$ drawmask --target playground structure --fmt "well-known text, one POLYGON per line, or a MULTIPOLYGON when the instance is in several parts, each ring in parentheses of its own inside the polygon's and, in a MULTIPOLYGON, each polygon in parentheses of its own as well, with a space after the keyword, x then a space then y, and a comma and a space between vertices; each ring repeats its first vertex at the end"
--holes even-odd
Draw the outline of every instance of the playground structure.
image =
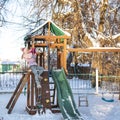
MULTIPOLYGON (((7 106, 6 106, 8 109, 8 113, 11 113, 14 106, 23 88, 26 84, 26 82, 28 86, 27 89, 27 104, 26 109, 28 112, 28 113, 32 115, 36 113, 37 109, 37 103, 40 102, 42 103, 44 113, 46 108, 50 109, 54 112, 60 112, 58 111, 53 109, 51 109, 59 106, 61 109, 62 112, 62 107, 60 101, 57 101, 57 103, 55 103, 55 89, 63 86, 58 86, 55 84, 54 88, 50 89, 50 85, 55 83, 51 82, 50 83, 49 76, 50 78, 52 68, 59 69, 64 68, 64 69, 66 73, 68 72, 67 67, 67 56, 69 52, 81 52, 79 53, 90 52, 96 53, 99 52, 120 52, 120 48, 109 47, 107 48, 102 47, 98 48, 87 48, 83 49, 79 48, 67 48, 67 40, 72 38, 70 36, 70 35, 62 30, 58 27, 52 22, 51 21, 47 21, 37 29, 31 32, 29 36, 26 36, 25 40, 25 44, 31 44, 35 47, 38 52, 37 61, 38 65, 42 66, 46 69, 45 70, 43 74, 42 86, 41 90, 36 89, 34 81, 34 75, 29 71, 23 75, 16 89, 7 106), (55 50, 57 54, 56 55, 54 58, 58 60, 57 61, 56 66, 52 66, 50 65, 51 61, 51 55, 55 50), (42 91, 41 101, 39 101, 38 97, 39 99, 38 93, 42 91), (52 90, 53 94, 51 96, 51 92, 52 90), (46 64, 46 60, 47 62, 49 64, 46 64)), ((60 92, 59 90, 58 95, 59 97, 60 92)), ((63 106, 66 108, 69 106, 63 106)), ((64 112, 62 113, 66 116, 64 112)), ((65 99, 67 98, 63 98, 61 99, 65 99)), ((69 87, 67 86, 66 86, 67 88, 69 87)), ((76 110, 75 106, 74 107, 76 110)))
POLYGON ((55 84, 53 82, 49 82, 50 68, 50 53, 52 48, 57 49, 57 54, 58 60, 61 59, 59 60, 61 61, 57 61, 57 65, 56 68, 60 68, 66 64, 66 54, 60 54, 60 52, 59 52, 62 47, 63 51, 66 50, 66 44, 67 40, 65 40, 70 38, 70 36, 65 35, 66 33, 56 26, 53 22, 47 22, 41 26, 37 30, 33 31, 32 32, 30 36, 29 35, 25 37, 25 44, 34 46, 35 47, 37 52, 38 52, 36 62, 37 60, 38 65, 42 66, 46 69, 45 70, 43 73, 42 87, 40 90, 36 88, 36 86, 34 80, 34 76, 29 70, 28 72, 24 74, 19 83, 11 98, 6 107, 8 110, 9 115, 12 111, 17 101, 17 100, 22 92, 22 90, 27 83, 27 104, 26 109, 28 113, 32 115, 36 113, 39 108, 44 110, 43 111, 44 113, 46 108, 47 108, 52 110, 52 112, 59 112, 59 110, 53 110, 51 109, 57 107, 58 107, 58 103, 55 104, 55 86, 52 86, 54 87, 50 89, 49 87, 50 83, 51 85, 55 84), (39 97, 39 92, 43 93, 42 94, 40 100, 39 97), (41 102, 42 106, 37 106, 37 102, 38 103, 41 102), (38 35, 38 30, 40 33, 42 28, 42 34, 40 35, 38 35), (47 55, 47 66, 46 63, 46 53, 47 55), (52 95, 49 93, 52 92, 52 95), (56 35, 60 35, 58 36, 54 36, 56 35), (44 34, 48 33, 47 34, 47 35, 44 34), (53 35, 54 32, 55 35, 53 35), (37 31, 37 36, 36 34, 37 31), (52 31, 52 35, 51 34, 52 31), (62 61, 63 60, 65 61, 62 61))

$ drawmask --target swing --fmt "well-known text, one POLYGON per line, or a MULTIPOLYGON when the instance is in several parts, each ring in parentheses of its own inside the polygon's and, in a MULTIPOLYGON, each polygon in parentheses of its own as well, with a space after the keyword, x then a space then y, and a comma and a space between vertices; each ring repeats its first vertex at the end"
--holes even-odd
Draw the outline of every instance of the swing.
POLYGON ((102 92, 102 100, 106 102, 114 102, 114 94, 112 90, 113 90, 111 84, 110 86, 110 82, 109 80, 109 85, 107 84, 105 89, 104 90, 106 91, 102 92), (107 89, 107 87, 108 87, 108 88, 107 89), (110 88, 110 89, 109 90, 109 88, 110 88))
MULTIPOLYGON (((109 90, 107 91, 102 93, 102 100, 106 102, 114 102, 114 95, 112 85, 111 80, 107 81, 110 83, 104 86, 106 86, 106 90, 109 90)), ((105 52, 105 54, 105 58, 107 58, 109 62, 109 60, 111 60, 110 56, 107 55, 107 57, 105 52)), ((107 67, 105 65, 102 67, 107 67)), ((109 54, 111 55, 110 52, 109 54)), ((109 80, 109 75, 108 78, 109 80)))
MULTIPOLYGON (((106 98, 105 97, 103 92, 102 95, 102 100, 106 102, 114 102, 114 94, 110 94, 112 95, 110 99, 106 98)), ((106 97, 107 97, 107 96, 106 95, 106 97)))

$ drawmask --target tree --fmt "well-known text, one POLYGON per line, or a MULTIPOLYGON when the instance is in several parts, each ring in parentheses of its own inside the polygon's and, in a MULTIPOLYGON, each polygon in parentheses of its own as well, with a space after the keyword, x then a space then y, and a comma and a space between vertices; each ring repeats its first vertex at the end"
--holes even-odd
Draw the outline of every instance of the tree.
POLYGON ((4 24, 5 20, 5 14, 6 10, 5 6, 8 0, 1 0, 0 3, 0 26, 2 26, 4 24))
MULTIPOLYGON (((64 29, 71 33, 72 38, 69 42, 69 44, 73 44, 76 47, 84 48, 91 47, 120 47, 120 23, 119 25, 120 17, 120 1, 118 0, 34 0, 34 8, 37 21, 41 19, 47 19, 48 15, 52 17, 50 18, 57 24, 64 29), (48 10, 47 12, 45 11, 48 10)), ((101 70, 102 70, 103 59, 105 58, 105 55, 101 55, 96 53, 93 57, 93 66, 94 68, 98 67, 100 71, 101 70)), ((77 58, 78 54, 74 55, 76 56, 75 60, 77 61, 77 58)), ((119 55, 115 55, 116 58, 119 55)), ((115 60, 111 61, 115 63, 115 60)), ((89 61, 89 56, 88 59, 89 61)))
MULTIPOLYGON (((53 20, 55 20, 55 22, 61 24, 59 25, 66 29, 67 28, 71 34, 72 38, 72 44, 74 44, 74 46, 83 48, 92 47, 120 47, 120 23, 119 25, 120 17, 120 13, 119 15, 120 9, 120 5, 119 0, 103 0, 98 2, 95 0, 73 0, 75 1, 69 0, 57 0, 56 3, 53 8, 53 20)), ((105 58, 104 55, 99 55, 101 54, 95 53, 93 57, 92 67, 96 68, 97 66, 99 69, 101 73, 103 68, 102 63, 106 60, 102 60, 105 58)), ((116 57, 114 53, 115 59, 118 55, 116 53, 116 57)), ((115 62, 115 60, 112 60, 112 62, 115 62)), ((114 70, 116 69, 114 65, 114 70)), ((77 62, 77 57, 76 60, 77 62)))

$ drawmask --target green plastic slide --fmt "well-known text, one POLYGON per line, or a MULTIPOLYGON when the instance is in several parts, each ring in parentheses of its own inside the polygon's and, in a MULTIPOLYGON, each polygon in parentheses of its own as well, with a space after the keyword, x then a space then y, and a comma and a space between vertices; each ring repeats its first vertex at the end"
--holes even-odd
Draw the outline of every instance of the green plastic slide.
POLYGON ((65 74, 64 69, 60 69, 56 70, 52 70, 52 77, 55 83, 57 88, 57 92, 58 102, 61 112, 65 120, 83 120, 83 119, 80 114, 78 110, 74 101, 74 100, 73 96, 72 91, 68 82, 65 74))

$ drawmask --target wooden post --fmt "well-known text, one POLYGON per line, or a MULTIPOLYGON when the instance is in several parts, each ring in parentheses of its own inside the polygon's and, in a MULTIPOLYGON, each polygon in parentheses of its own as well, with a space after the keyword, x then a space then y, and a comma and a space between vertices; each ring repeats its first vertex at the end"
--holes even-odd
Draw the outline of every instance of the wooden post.
POLYGON ((28 79, 27 90, 27 106, 30 106, 30 75, 28 79))
POLYGON ((48 22, 48 36, 50 36, 50 22, 48 22))
POLYGON ((67 67, 66 64, 67 66, 67 62, 66 55, 67 55, 66 52, 66 48, 67 42, 65 38, 64 40, 64 46, 63 53, 64 53, 63 57, 64 55, 63 60, 63 67, 66 72, 67 72, 67 67))
POLYGON ((35 95, 35 86, 34 88, 35 84, 34 75, 32 72, 29 77, 28 82, 27 95, 27 104, 26 109, 29 114, 32 115, 36 114, 37 108, 36 110, 36 105, 35 102, 36 104, 35 95))
POLYGON ((96 94, 98 94, 98 68, 96 68, 96 94))
POLYGON ((31 109, 34 109, 34 105, 35 107, 34 102, 35 104, 34 99, 35 101, 34 96, 35 95, 34 90, 35 88, 34 87, 35 83, 34 76, 32 73, 31 78, 31 109))

